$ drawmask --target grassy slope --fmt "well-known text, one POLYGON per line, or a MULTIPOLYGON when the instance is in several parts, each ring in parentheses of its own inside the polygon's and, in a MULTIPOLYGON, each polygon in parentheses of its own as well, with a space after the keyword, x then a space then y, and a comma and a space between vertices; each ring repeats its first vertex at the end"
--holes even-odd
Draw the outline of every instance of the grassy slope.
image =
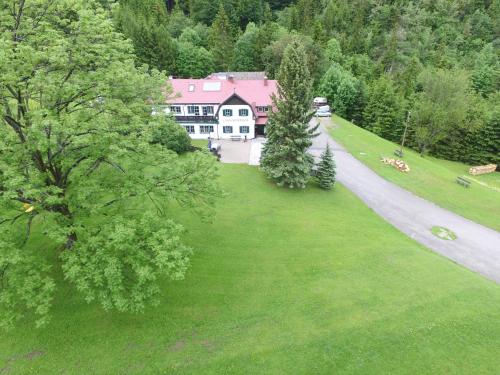
MULTIPOLYGON (((443 207, 472 220, 500 231, 500 192, 473 182, 469 189, 455 183, 456 176, 468 174, 468 166, 460 163, 441 160, 430 157, 423 158, 410 149, 405 149, 405 155, 403 159, 409 164, 411 171, 407 174, 399 172, 394 167, 380 163, 380 156, 394 157, 393 152, 398 146, 337 116, 333 116, 333 120, 337 126, 330 129, 330 134, 357 158, 386 179, 401 186, 406 189, 443 207)), ((500 188, 500 172, 489 175, 471 176, 473 178, 495 188, 500 188)))
POLYGON ((214 224, 204 224, 186 213, 176 215, 189 229, 186 240, 197 248, 186 281, 165 284, 164 304, 139 316, 106 313, 93 305, 87 305, 70 289, 60 291, 51 325, 35 331, 29 323, 0 338, 0 369, 7 369, 9 374, 158 374, 330 374, 334 373, 407 374, 439 373, 494 374, 500 367, 500 287, 419 246, 378 217, 342 186, 329 193, 312 187, 304 191, 288 191, 274 187, 256 168, 225 164, 222 168, 222 181, 230 195, 220 204, 214 224))

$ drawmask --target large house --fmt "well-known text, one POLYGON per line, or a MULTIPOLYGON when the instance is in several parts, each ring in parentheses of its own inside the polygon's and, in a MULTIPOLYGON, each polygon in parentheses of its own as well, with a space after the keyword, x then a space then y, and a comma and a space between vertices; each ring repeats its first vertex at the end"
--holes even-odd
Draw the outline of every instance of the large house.
POLYGON ((271 95, 277 91, 276 81, 267 79, 264 74, 236 73, 215 73, 204 79, 169 79, 173 89, 173 97, 167 98, 168 104, 165 111, 174 115, 178 123, 185 127, 190 136, 194 139, 218 138, 216 139, 244 138, 251 139, 264 134, 269 112, 272 104, 271 95))

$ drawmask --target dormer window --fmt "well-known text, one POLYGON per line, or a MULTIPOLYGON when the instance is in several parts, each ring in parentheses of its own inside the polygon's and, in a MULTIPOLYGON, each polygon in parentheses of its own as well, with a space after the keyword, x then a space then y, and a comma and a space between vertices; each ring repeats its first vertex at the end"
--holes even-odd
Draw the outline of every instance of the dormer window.
POLYGON ((257 112, 262 112, 260 113, 268 112, 269 110, 269 106, 257 106, 257 112))
POLYGON ((189 84, 188 89, 189 92, 194 92, 195 90, 195 84, 189 84))

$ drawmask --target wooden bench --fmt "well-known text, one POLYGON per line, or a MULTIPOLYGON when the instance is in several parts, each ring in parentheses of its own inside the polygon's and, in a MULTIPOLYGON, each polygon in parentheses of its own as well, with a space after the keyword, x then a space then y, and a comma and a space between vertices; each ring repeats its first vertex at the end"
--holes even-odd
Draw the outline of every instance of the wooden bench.
POLYGON ((241 135, 232 135, 231 134, 230 139, 233 141, 241 141, 241 135))
POLYGON ((469 188, 472 182, 462 177, 458 176, 456 180, 456 184, 457 183, 467 188, 469 188))
POLYGON ((394 155, 401 158, 403 157, 403 153, 402 150, 398 149, 397 148, 394 152, 394 155))

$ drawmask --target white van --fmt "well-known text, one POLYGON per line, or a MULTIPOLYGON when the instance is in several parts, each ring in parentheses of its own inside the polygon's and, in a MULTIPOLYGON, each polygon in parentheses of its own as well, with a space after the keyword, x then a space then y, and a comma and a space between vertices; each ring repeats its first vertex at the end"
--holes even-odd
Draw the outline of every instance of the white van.
POLYGON ((327 98, 321 97, 315 97, 313 100, 313 104, 315 108, 319 108, 319 107, 327 105, 327 98))

